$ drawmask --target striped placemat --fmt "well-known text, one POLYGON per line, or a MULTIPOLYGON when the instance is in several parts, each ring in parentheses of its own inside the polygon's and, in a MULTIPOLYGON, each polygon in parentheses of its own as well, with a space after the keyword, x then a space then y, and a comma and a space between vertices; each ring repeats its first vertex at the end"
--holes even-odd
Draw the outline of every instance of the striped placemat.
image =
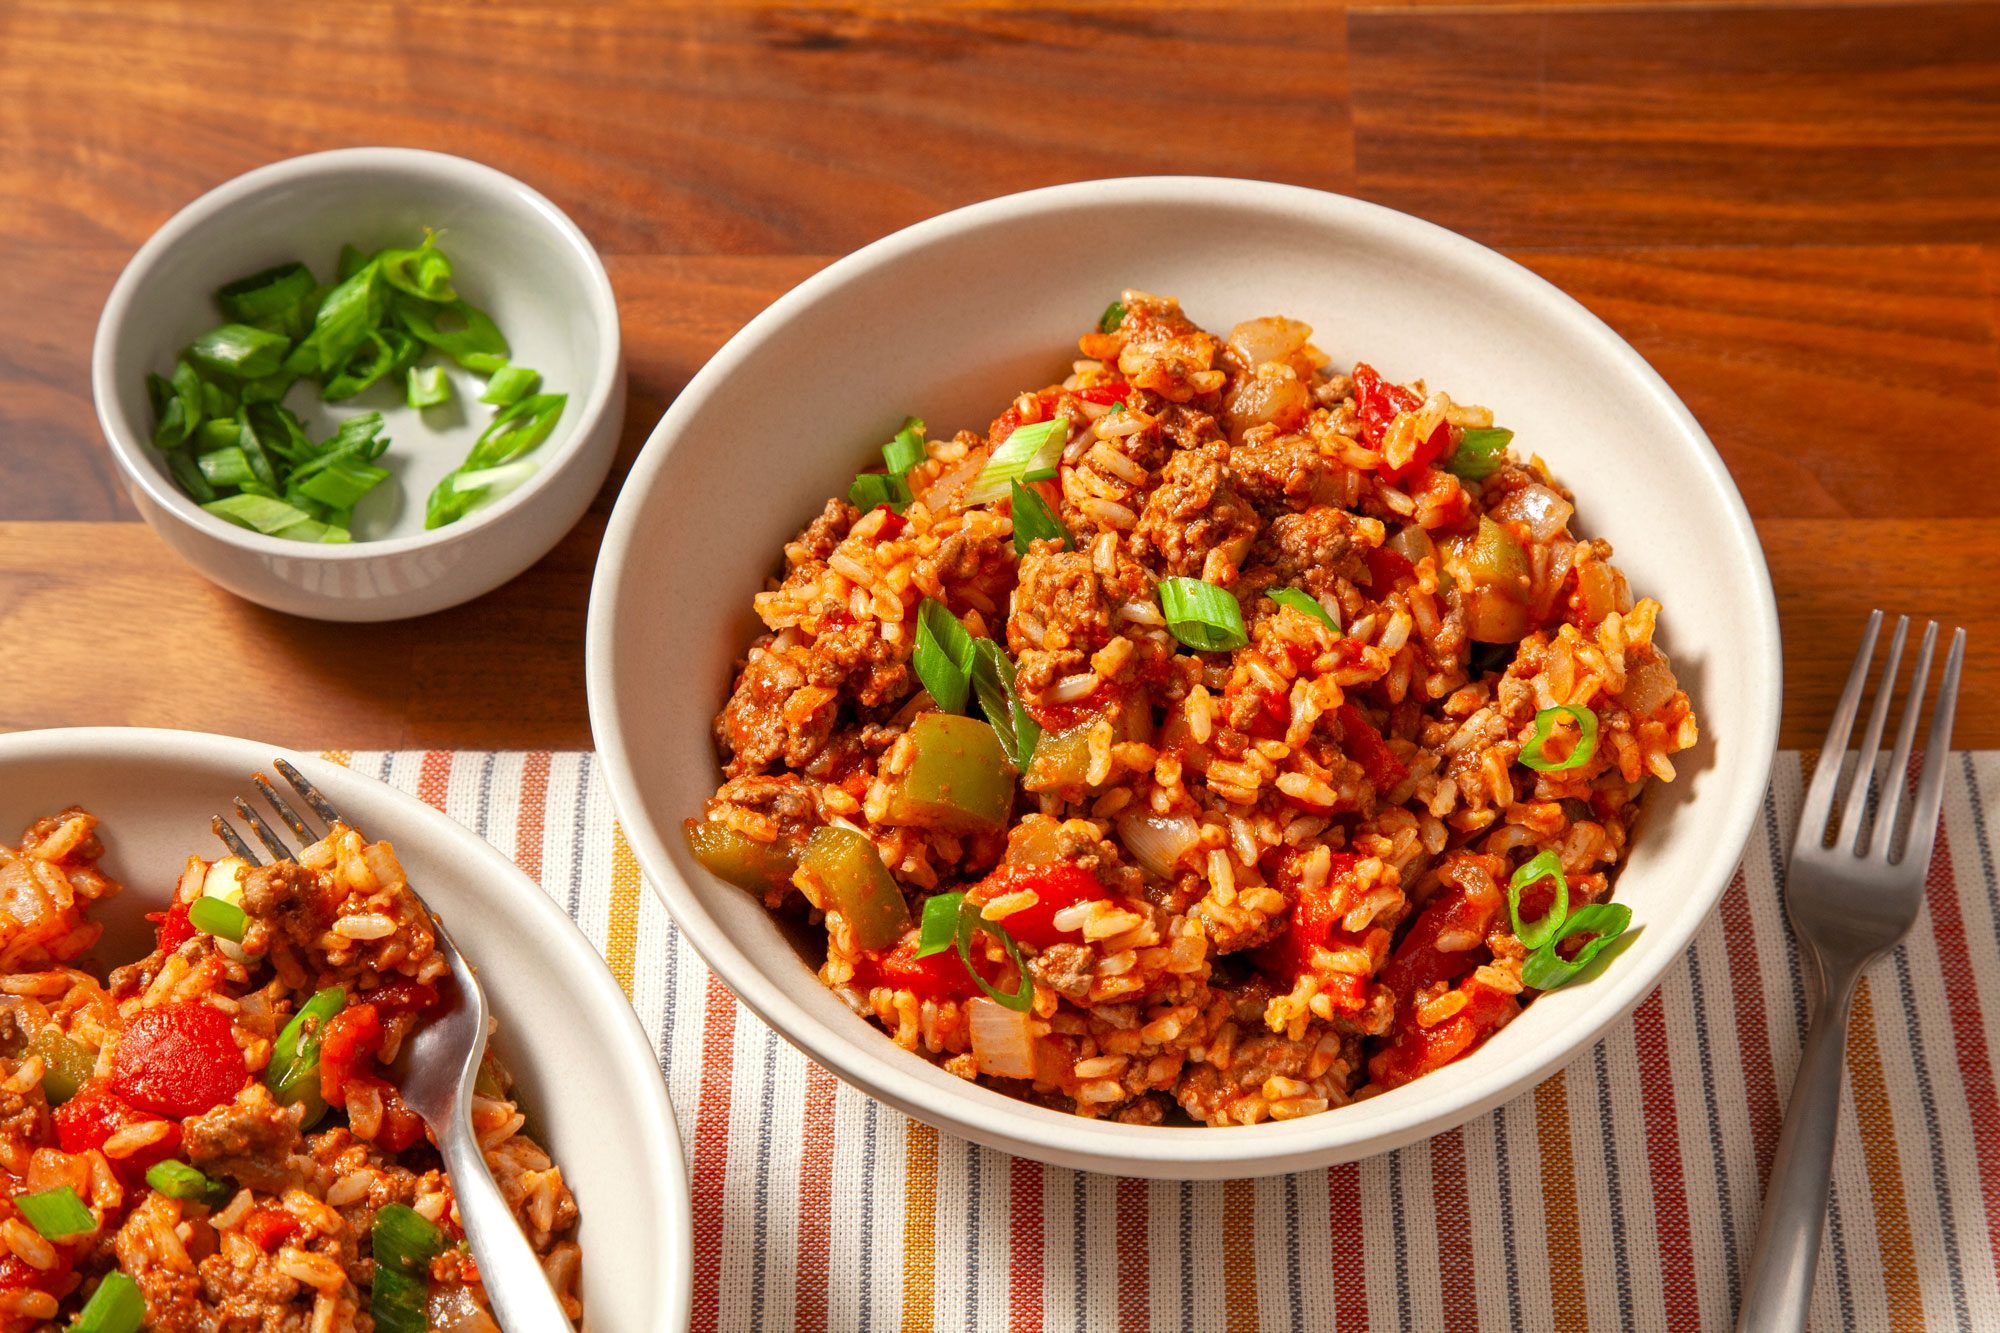
MULTIPOLYGON (((1118 1179, 1041 1166, 941 1135, 837 1083, 741 1008, 688 947, 642 882, 589 754, 359 751, 336 756, 442 808, 512 856, 566 907, 603 954, 658 1046, 695 1181, 694 1329, 1220 1329, 1725 1328, 1730 1326, 1806 1018, 1800 958, 1783 920, 1776 884, 1800 797, 1800 756, 1784 754, 1735 883, 1685 959, 1628 1022, 1557 1078, 1458 1131, 1367 1162, 1272 1179, 1206 1184, 1118 1179)), ((1859 993, 1813 1326, 1826 1329, 2000 1328, 2000 1103, 1992 1067, 2000 1042, 2000 904, 1988 828, 2000 820, 2000 753, 1955 754, 1926 911, 1909 943, 1876 968, 1859 993)))

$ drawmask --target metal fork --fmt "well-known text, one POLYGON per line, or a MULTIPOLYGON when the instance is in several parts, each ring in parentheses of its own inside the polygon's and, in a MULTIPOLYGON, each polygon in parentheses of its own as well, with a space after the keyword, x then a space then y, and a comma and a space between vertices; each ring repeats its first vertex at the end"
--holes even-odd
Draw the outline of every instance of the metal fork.
MULTIPOLYGON (((570 1331, 573 1327, 543 1275, 540 1264, 486 1164, 471 1122, 472 1097, 489 1030, 489 1009, 476 977, 440 921, 424 906, 456 986, 444 989, 440 1006, 407 1040, 401 1075, 393 1075, 402 1100, 426 1122, 436 1140, 453 1187, 459 1214, 496 1317, 510 1333, 570 1331)), ((282 757, 273 764, 305 804, 330 828, 345 822, 317 788, 282 757)), ((251 780, 280 821, 306 846, 321 838, 260 772, 251 780)), ((247 801, 237 796, 233 807, 276 861, 295 858, 281 837, 247 801)), ((212 830, 232 852, 256 866, 260 858, 220 814, 212 819, 212 830)))
POLYGON ((1809 1031, 1772 1167, 1738 1328, 1743 1333, 1801 1329, 1805 1326, 1826 1215, 1849 1013, 1858 982, 1868 966, 1906 937, 1919 912, 1938 825, 1947 757, 1966 638, 1963 628, 1955 630, 1934 706, 1924 759, 1901 850, 1895 845, 1908 765, 1929 676, 1939 626, 1927 624, 1887 768, 1878 778, 1874 769, 1909 627, 1908 616, 1898 618, 1850 780, 1842 785, 1848 743, 1869 674, 1884 614, 1872 612, 1807 792, 1786 875, 1786 904, 1796 935, 1817 969, 1821 1000, 1809 1031))

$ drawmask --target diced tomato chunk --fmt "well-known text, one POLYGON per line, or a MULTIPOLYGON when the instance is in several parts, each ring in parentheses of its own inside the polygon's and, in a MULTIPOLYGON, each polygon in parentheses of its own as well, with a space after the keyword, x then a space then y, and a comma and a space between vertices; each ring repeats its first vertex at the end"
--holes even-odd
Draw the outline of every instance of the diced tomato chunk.
POLYGON ((405 1151, 424 1138, 424 1121, 403 1102, 396 1088, 386 1080, 374 1074, 356 1073, 347 1079, 344 1091, 351 1094, 354 1088, 373 1087, 381 1101, 384 1112, 374 1142, 381 1148, 394 1152, 405 1151))
POLYGON ((1289 925, 1281 934, 1254 950, 1251 957, 1257 969, 1288 986, 1312 967, 1313 951, 1332 944, 1339 916, 1338 903, 1342 888, 1351 878, 1359 859, 1352 853, 1334 853, 1326 884, 1317 890, 1305 891, 1296 881, 1298 853, 1288 847, 1279 854, 1275 874, 1280 889, 1290 889, 1294 898, 1289 925))
POLYGON ((404 980, 388 983, 365 994, 361 1000, 377 1009, 378 1016, 391 1016, 408 1013, 423 1013, 436 1006, 440 998, 438 989, 431 984, 404 980))
POLYGON ((1087 402, 1106 405, 1124 401, 1130 390, 1130 385, 1122 380, 1111 383, 1093 386, 1073 391, 1076 397, 1087 402))
POLYGON ((243 1224, 244 1233, 262 1249, 268 1252, 274 1251, 301 1231, 299 1220, 282 1208, 272 1205, 264 1205, 253 1209, 246 1217, 243 1224))
POLYGON ((1379 447, 1388 428, 1399 414, 1421 407, 1423 400, 1412 391, 1394 383, 1383 380, 1370 365, 1356 364, 1351 381, 1361 442, 1371 447, 1379 447))
MULTIPOLYGON (((101 1148, 113 1133, 128 1126, 156 1121, 161 1117, 140 1112, 117 1095, 106 1080, 94 1079, 84 1084, 71 1098, 52 1112, 58 1146, 66 1153, 78 1154, 101 1148)), ((179 1125, 168 1120, 166 1133, 158 1141, 111 1163, 121 1179, 130 1184, 141 1178, 147 1168, 178 1153, 182 1137, 179 1125)))
POLYGON ((860 992, 879 987, 910 991, 920 999, 963 999, 979 995, 981 991, 955 949, 951 948, 922 958, 916 956, 919 940, 918 932, 912 930, 888 953, 862 959, 857 962, 853 984, 860 992))
POLYGON ((1386 790, 1395 786, 1408 776, 1407 768, 1390 749, 1380 734, 1354 705, 1343 703, 1337 710, 1348 753, 1362 765, 1369 780, 1378 790, 1386 790))
POLYGON ((1386 594, 1396 582, 1407 579, 1412 580, 1416 577, 1416 565, 1400 552, 1384 547, 1369 549, 1365 557, 1365 562, 1370 574, 1371 590, 1378 598, 1386 594))
MULTIPOLYGON (((12 1254, 0 1260, 0 1291, 35 1289, 59 1296, 66 1293, 74 1266, 74 1256, 69 1246, 58 1244, 53 1246, 56 1258, 54 1265, 46 1270, 38 1269, 12 1254)), ((19 1327, 35 1327, 31 1321, 19 1327)))
POLYGON ((143 1009, 132 1018, 117 1042, 112 1080, 119 1095, 136 1107, 176 1119, 196 1115, 233 1100, 249 1079, 247 1063, 234 1038, 231 1018, 213 1006, 197 1001, 143 1009))
POLYGON ((356 1003, 344 1009, 328 1022, 321 1039, 320 1075, 322 1096, 329 1106, 345 1106, 346 1087, 365 1061, 369 1061, 380 1050, 385 1037, 379 1012, 372 1003, 356 1003))
POLYGON ((1106 898, 1106 891, 1093 873, 1073 863, 1063 862, 1035 865, 1005 865, 994 871, 975 889, 976 901, 984 903, 1010 893, 1031 890, 1037 894, 1037 903, 1004 916, 1000 923, 1018 943, 1040 949, 1082 938, 1079 930, 1059 930, 1052 919, 1060 912, 1077 904, 1106 898))
POLYGON ((1509 1022, 1519 1012, 1518 1000, 1469 976, 1457 988, 1467 997, 1461 1009, 1428 1029, 1417 1024, 1411 1003, 1401 1003, 1390 1040, 1370 1058, 1369 1069, 1375 1083, 1387 1089, 1399 1086, 1461 1058, 1509 1022))
POLYGON ((884 504, 877 507, 884 515, 881 525, 877 531, 879 540, 892 540, 903 531, 907 524, 907 519, 894 511, 891 506, 884 504))
POLYGON ((190 904, 177 901, 164 911, 146 914, 146 919, 157 926, 157 945, 160 952, 171 953, 197 933, 190 920, 190 904))

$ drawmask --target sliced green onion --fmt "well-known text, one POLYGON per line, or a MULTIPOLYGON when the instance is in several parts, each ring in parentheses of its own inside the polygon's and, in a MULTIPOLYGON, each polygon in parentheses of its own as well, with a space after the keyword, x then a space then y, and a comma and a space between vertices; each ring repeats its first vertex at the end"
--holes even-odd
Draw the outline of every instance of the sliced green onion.
POLYGON ((507 365, 510 353, 509 345, 497 326, 484 312, 460 299, 443 305, 431 305, 405 297, 397 298, 392 307, 398 322, 414 336, 450 357, 469 370, 490 375, 507 365))
POLYGON ((539 372, 529 368, 509 364, 494 372, 480 401, 501 406, 510 406, 536 389, 541 379, 539 372))
POLYGON ((383 379, 399 373, 415 362, 424 349, 422 344, 405 332, 395 329, 376 329, 368 332, 363 343, 354 350, 336 373, 329 377, 322 387, 321 396, 324 401, 341 401, 356 396, 383 379))
POLYGON ((1073 545, 1070 533, 1038 492, 1016 481, 1010 484, 1014 547, 1018 557, 1026 557, 1034 540, 1057 540, 1066 549, 1073 545))
POLYGON ((188 1163, 170 1159, 156 1163, 146 1170, 145 1179, 148 1186, 157 1192, 171 1198, 216 1201, 229 1195, 229 1186, 213 1180, 188 1163))
POLYGON ((294 348, 283 364, 298 373, 331 375, 348 361, 381 323, 385 312, 378 266, 371 262, 333 288, 319 307, 311 333, 294 348))
POLYGON ((1016 665, 993 639, 983 638, 975 639, 971 684, 1009 762, 1022 773, 1026 772, 1041 737, 1041 728, 1023 705, 1016 688, 1016 665))
POLYGON ((391 476, 389 470, 348 457, 316 472, 298 486, 299 491, 308 497, 333 509, 350 509, 366 494, 391 476))
POLYGON ((899 514, 911 501, 911 494, 901 477, 883 473, 865 472, 857 475, 849 491, 850 502, 863 511, 886 505, 899 514))
POLYGON ((468 454, 466 466, 472 468, 492 467, 510 461, 538 446, 551 434, 566 408, 567 394, 534 394, 518 400, 498 412, 468 454))
POLYGON ((888 473, 899 478, 927 457, 923 434, 926 425, 921 418, 909 417, 890 443, 884 446, 883 455, 888 473))
POLYGON ((149 377, 149 391, 154 401, 156 420, 153 442, 156 447, 167 449, 185 442, 203 421, 204 401, 202 381, 192 365, 184 359, 177 363, 170 379, 154 376, 149 377))
POLYGON ((942 711, 955 714, 964 712, 971 681, 974 651, 973 637, 958 618, 936 599, 926 598, 919 608, 917 634, 913 656, 913 666, 921 682, 942 711))
POLYGON ((1565 985, 1581 974, 1602 950, 1624 933, 1631 921, 1631 908, 1617 902, 1585 905, 1569 915, 1552 937, 1535 949, 1522 964, 1521 982, 1531 989, 1546 991, 1565 985), (1594 937, 1577 950, 1573 957, 1565 958, 1556 950, 1564 940, 1583 933, 1592 933, 1594 937))
POLYGON ((443 405, 451 399, 452 387, 444 367, 439 365, 424 367, 409 368, 407 379, 407 401, 409 406, 419 409, 443 405))
POLYGON ((374 261, 379 267, 383 281, 397 290, 431 303, 447 303, 458 299, 452 284, 453 266, 447 256, 435 248, 435 234, 427 232, 421 245, 412 249, 390 249, 379 252, 374 261))
POLYGON ((1533 950, 1548 942, 1562 926, 1568 916, 1568 888, 1559 856, 1551 849, 1540 853, 1517 869, 1510 878, 1507 897, 1511 925, 1515 936, 1524 947, 1533 950), (1555 895, 1548 913, 1538 921, 1523 922, 1520 912, 1520 896, 1524 890, 1547 877, 1555 881, 1555 895))
POLYGON ((307 1112, 300 1127, 310 1127, 326 1108, 320 1097, 320 1060, 322 1035, 328 1023, 346 1006, 347 992, 337 985, 319 991, 307 1000, 284 1026, 272 1048, 264 1082, 276 1101, 282 1105, 306 1104, 307 1112))
POLYGON ((217 493, 204 474, 196 458, 184 444, 166 452, 168 469, 185 491, 199 503, 204 504, 217 498, 217 493))
POLYGON ((300 523, 312 521, 310 515, 284 501, 246 492, 225 497, 203 504, 204 510, 238 525, 270 536, 300 523))
POLYGON ((1299 588, 1292 587, 1267 591, 1267 596, 1274 602, 1304 613, 1318 620, 1328 628, 1338 633, 1341 629, 1338 620, 1321 601, 1299 588))
POLYGON ((457 471, 452 480, 453 489, 459 493, 497 491, 500 495, 512 490, 539 470, 540 463, 534 460, 523 460, 490 468, 457 471))
POLYGON ((239 408, 237 419, 236 444, 242 451, 257 482, 274 491, 280 486, 275 469, 262 444, 261 438, 250 421, 248 410, 239 408))
POLYGON ((123 1272, 114 1270, 105 1274, 95 1291, 69 1326, 69 1333, 139 1333, 146 1318, 146 1301, 137 1283, 123 1272))
POLYGON ((65 1185, 42 1191, 14 1196, 12 1201, 25 1219, 46 1239, 59 1241, 94 1232, 98 1226, 97 1219, 83 1203, 74 1188, 65 1185))
POLYGON ((999 923, 986 920, 978 909, 961 904, 957 942, 958 952, 973 980, 988 997, 1005 1007, 1018 1012, 1026 1012, 1033 1006, 1034 984, 1018 946, 1009 932, 999 923), (970 950, 974 934, 982 930, 999 940, 1004 947, 1016 971, 1016 989, 1011 992, 1004 992, 987 983, 974 964, 970 950))
POLYGON ((369 262, 369 255, 351 244, 343 244, 338 256, 336 268, 336 282, 343 282, 355 275, 369 262))
POLYGON ((1056 417, 1050 420, 1017 427, 991 455, 971 487, 965 492, 963 503, 968 507, 1008 497, 1011 484, 1029 473, 1054 467, 1059 460, 1067 440, 1068 421, 1063 417, 1056 417))
POLYGON ((243 449, 237 446, 230 446, 201 455, 197 461, 202 475, 211 485, 237 487, 255 479, 243 449))
POLYGON ((1170 577, 1159 582, 1158 591, 1163 614, 1170 630, 1182 644, 1201 651, 1225 651, 1244 646, 1248 641, 1237 599, 1227 590, 1198 579, 1183 577, 1170 577))
POLYGON ((244 378, 256 378, 274 373, 281 367, 291 346, 290 338, 252 325, 232 323, 218 327, 196 339, 188 349, 189 358, 199 366, 213 372, 244 378))
MULTIPOLYGON (((192 446, 200 455, 226 449, 235 449, 241 452, 239 443, 240 429, 236 418, 232 415, 224 419, 203 421, 193 437, 192 446)), ((249 468, 246 460, 245 469, 249 468)))
POLYGON ((1467 428, 1462 433, 1460 444, 1445 464, 1446 470, 1462 478, 1473 480, 1485 479, 1506 462, 1506 451, 1514 433, 1505 428, 1467 428))
POLYGON ((202 388, 203 412, 207 418, 234 417, 239 405, 238 396, 227 389, 211 381, 203 381, 202 388))
POLYGON ((429 1290, 429 1267, 444 1245, 443 1231, 406 1205, 390 1203, 377 1210, 371 1234, 371 1251, 375 1261, 370 1308, 378 1333, 425 1333, 429 1326, 425 1313, 429 1290))
POLYGON ((1120 299, 1110 303, 1102 314, 1098 323, 1099 333, 1108 334, 1115 332, 1122 324, 1128 310, 1120 299))
POLYGON ((304 309, 311 302, 316 286, 312 273, 304 264, 294 262, 273 267, 226 284, 215 293, 216 303, 226 317, 233 321, 296 337, 304 332, 304 309))
POLYGON ((953 947, 958 939, 960 914, 965 895, 962 891, 935 895, 926 901, 920 925, 919 943, 914 957, 921 958, 931 956, 953 947))
MULTIPOLYGON (((313 454, 314 447, 297 417, 281 404, 273 402, 245 404, 245 415, 263 449, 294 464, 313 454)), ((379 423, 379 414, 370 414, 342 424, 343 434, 356 421, 366 421, 371 416, 379 423)))
POLYGON ((1539 772, 1560 772, 1579 768, 1590 760, 1595 752, 1598 730, 1598 718, 1588 707, 1559 705, 1538 711, 1534 720, 1534 734, 1520 753, 1520 763, 1539 772), (1579 730, 1574 747, 1566 758, 1557 760, 1548 757, 1546 747, 1557 719, 1563 716, 1570 718, 1579 730))
POLYGON ((203 896, 191 904, 188 915, 190 924, 198 931, 234 942, 240 942, 247 926, 247 915, 239 905, 221 897, 203 896))

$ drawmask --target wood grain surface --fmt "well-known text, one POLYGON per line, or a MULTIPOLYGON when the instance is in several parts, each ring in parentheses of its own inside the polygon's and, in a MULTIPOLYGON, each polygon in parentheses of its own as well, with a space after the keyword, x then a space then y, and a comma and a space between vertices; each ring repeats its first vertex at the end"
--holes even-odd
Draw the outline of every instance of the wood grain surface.
POLYGON ((1880 605, 1965 623, 1973 635, 1958 743, 2000 746, 2000 445, 1989 426, 2000 403, 2000 8, 1974 4, 1170 7, 1134 0, 1064 10, 986 5, 534 4, 342 5, 0 1, 0 729, 123 722, 232 731, 303 746, 587 746, 581 655, 589 572, 617 484, 655 419, 707 357, 765 303, 845 251, 936 212, 1009 191, 1097 176, 1181 172, 1260 177, 1349 192, 1430 218, 1512 254, 1587 304, 1658 367, 1714 437, 1755 515, 1779 593, 1786 648, 1786 745, 1814 744, 1867 608, 1880 605), (283 155, 366 142, 429 146, 482 159, 534 183, 575 217, 605 253, 622 309, 632 400, 618 467, 585 521, 525 576, 471 605, 413 622, 356 629, 301 621, 239 602, 183 567, 136 521, 99 438, 87 385, 90 345, 102 301, 129 254, 174 210, 214 184, 283 155))

